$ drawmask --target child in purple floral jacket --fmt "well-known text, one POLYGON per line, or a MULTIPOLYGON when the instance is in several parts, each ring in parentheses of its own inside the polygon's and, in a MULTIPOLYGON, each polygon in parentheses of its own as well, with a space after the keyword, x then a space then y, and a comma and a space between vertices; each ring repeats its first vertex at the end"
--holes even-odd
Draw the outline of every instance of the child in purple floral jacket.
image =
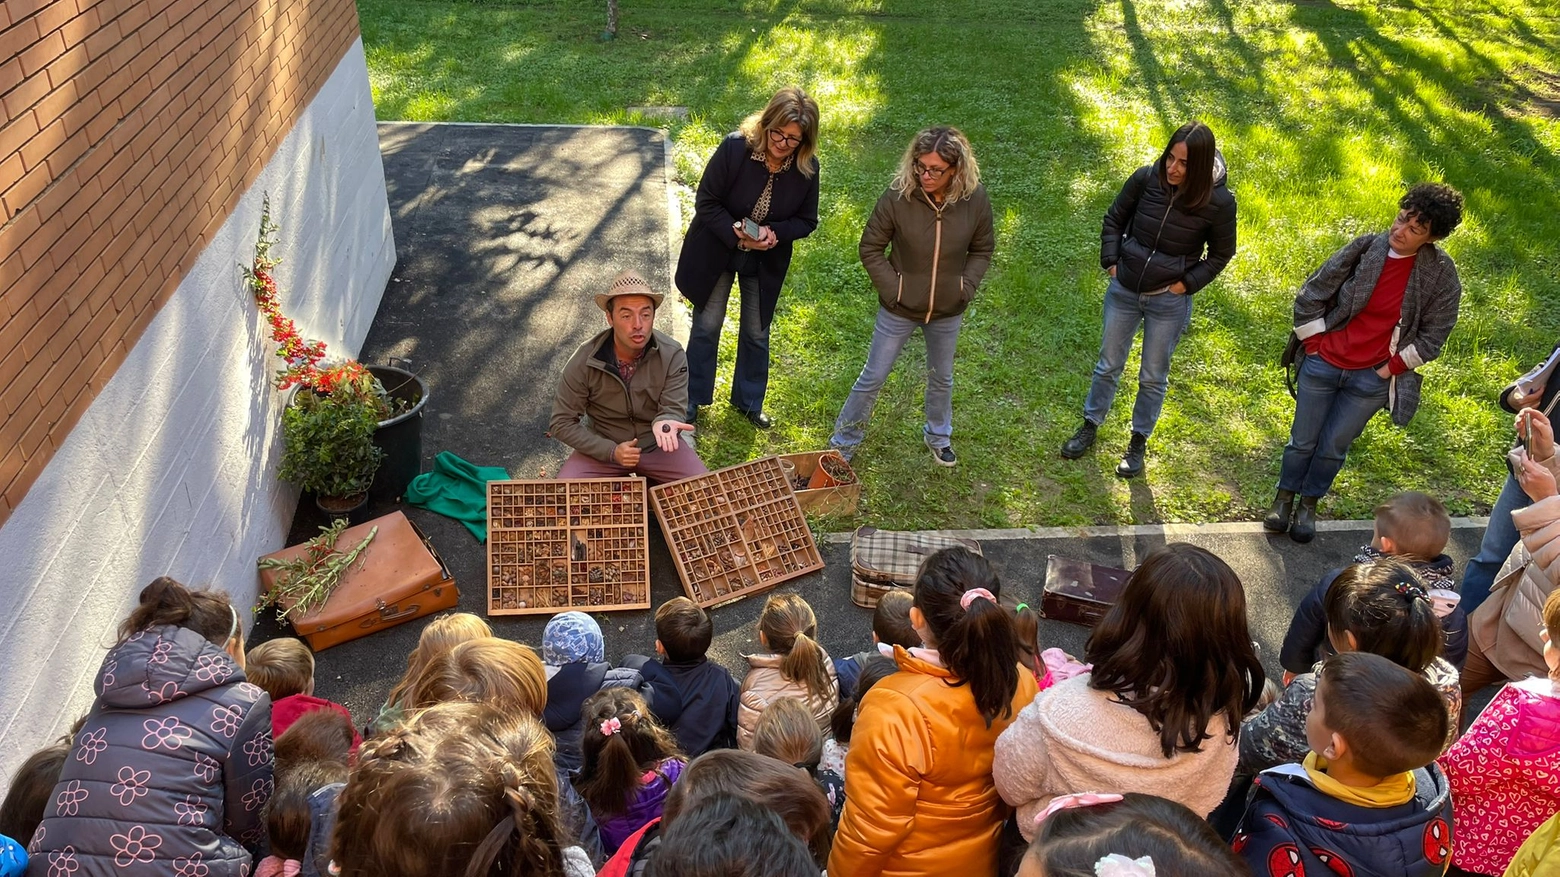
POLYGON ((30 842, 31 873, 90 877, 101 874, 194 877, 243 877, 250 873, 264 846, 264 808, 272 792, 273 752, 269 696, 244 679, 241 617, 224 594, 189 589, 164 576, 143 589, 137 606, 121 626, 118 644, 109 651, 95 682, 96 700, 74 739, 50 805, 30 842))

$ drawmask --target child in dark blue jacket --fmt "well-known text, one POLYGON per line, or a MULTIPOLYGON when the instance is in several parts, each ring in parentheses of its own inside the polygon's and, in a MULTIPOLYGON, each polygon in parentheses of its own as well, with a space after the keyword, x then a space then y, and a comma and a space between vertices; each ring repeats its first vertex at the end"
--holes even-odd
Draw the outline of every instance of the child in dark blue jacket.
MULTIPOLYGON (((1445 641, 1440 655, 1461 671, 1468 650, 1468 627, 1466 613, 1455 601, 1454 561, 1443 551, 1449 539, 1450 519, 1443 503, 1425 494, 1412 491, 1396 494, 1374 509, 1375 524, 1372 542, 1353 560, 1361 564, 1390 556, 1407 564, 1417 573, 1430 595, 1435 614, 1439 617, 1445 641)), ((1285 671, 1285 685, 1295 676, 1306 673, 1335 651, 1329 642, 1323 605, 1326 593, 1343 568, 1335 568, 1324 574, 1318 584, 1302 599, 1285 637, 1279 659, 1285 671)))
POLYGON ((643 669, 646 664, 654 665, 675 682, 682 700, 681 715, 667 724, 685 754, 692 759, 711 749, 735 748, 740 686, 727 669, 705 658, 713 637, 713 625, 707 613, 687 597, 677 597, 660 605, 655 614, 657 639, 655 645, 660 662, 641 656, 629 656, 624 665, 643 669))
POLYGON ((907 650, 922 646, 920 637, 911 624, 909 614, 913 602, 909 589, 896 589, 885 593, 874 608, 872 623, 873 648, 842 659, 832 659, 841 693, 846 694, 854 691, 863 669, 872 659, 881 656, 892 659, 894 646, 901 646, 907 650))
POLYGON ((1328 658, 1321 669, 1315 704, 1307 720, 1307 736, 1312 750, 1301 764, 1289 764, 1262 772, 1232 845, 1260 877, 1287 877, 1304 874, 1348 874, 1357 877, 1428 877, 1445 873, 1452 849, 1452 806, 1448 781, 1434 761, 1448 732, 1449 718, 1440 695, 1428 681, 1385 658, 1365 652, 1345 652, 1328 658))

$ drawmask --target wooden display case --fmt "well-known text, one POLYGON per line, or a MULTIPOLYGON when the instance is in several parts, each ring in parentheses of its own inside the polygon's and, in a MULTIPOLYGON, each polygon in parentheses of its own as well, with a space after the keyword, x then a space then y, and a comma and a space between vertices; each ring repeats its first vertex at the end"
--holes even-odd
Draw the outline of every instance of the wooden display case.
POLYGON ((618 479, 528 480, 488 482, 488 615, 551 614, 571 610, 592 612, 650 608, 647 500, 643 478, 618 479))
POLYGON ((650 489, 650 497, 687 595, 705 609, 771 589, 782 582, 823 568, 822 559, 792 487, 776 457, 768 457, 650 489))

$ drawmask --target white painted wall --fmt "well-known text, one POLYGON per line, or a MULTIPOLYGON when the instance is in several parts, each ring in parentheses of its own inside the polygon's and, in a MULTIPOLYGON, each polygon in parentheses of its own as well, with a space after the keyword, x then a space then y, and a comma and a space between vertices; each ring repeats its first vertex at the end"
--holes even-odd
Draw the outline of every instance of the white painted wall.
POLYGON ((263 193, 270 193, 273 219, 280 225, 277 276, 283 308, 306 336, 324 339, 333 354, 354 355, 365 338, 396 259, 362 40, 353 45, 253 185, 0 532, 5 578, 0 587, 0 784, 5 785, 22 760, 65 730, 92 703, 91 678, 141 587, 159 575, 227 590, 241 608, 253 605, 257 583, 255 559, 283 545, 298 495, 277 479, 281 396, 267 381, 280 363, 238 267, 251 262, 263 193))

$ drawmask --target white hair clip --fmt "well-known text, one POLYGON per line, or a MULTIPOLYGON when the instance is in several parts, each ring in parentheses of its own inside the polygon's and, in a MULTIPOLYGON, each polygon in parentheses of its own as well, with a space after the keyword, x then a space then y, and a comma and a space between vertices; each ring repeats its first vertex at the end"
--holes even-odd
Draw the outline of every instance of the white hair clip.
POLYGON ((1130 859, 1124 855, 1112 853, 1103 857, 1095 863, 1094 870, 1096 877, 1157 877, 1151 857, 1145 855, 1136 859, 1130 859))

